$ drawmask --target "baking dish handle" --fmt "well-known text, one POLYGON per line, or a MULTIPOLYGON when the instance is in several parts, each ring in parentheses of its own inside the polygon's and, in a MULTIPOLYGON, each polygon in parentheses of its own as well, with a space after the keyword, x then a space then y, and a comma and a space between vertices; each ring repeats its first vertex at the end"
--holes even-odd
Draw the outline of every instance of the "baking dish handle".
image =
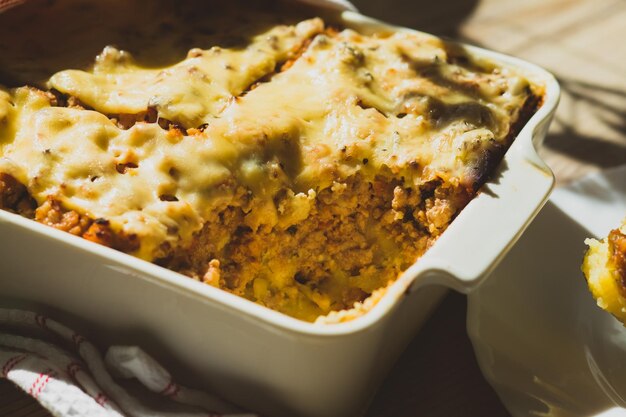
POLYGON ((460 292, 467 293, 480 284, 506 254, 546 202, 554 184, 554 177, 550 169, 538 156, 533 146, 538 137, 545 136, 551 117, 547 116, 532 130, 522 131, 507 153, 493 180, 483 186, 476 198, 470 202, 426 254, 405 273, 410 277, 414 277, 409 288, 409 292, 427 284, 438 284, 447 286, 460 292))

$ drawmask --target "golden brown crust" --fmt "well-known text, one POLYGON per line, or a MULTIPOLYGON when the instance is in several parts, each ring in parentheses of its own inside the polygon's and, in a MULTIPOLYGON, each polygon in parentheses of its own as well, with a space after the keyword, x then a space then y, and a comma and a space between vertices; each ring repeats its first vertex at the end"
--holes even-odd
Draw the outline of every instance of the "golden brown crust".
POLYGON ((528 89, 528 95, 522 107, 519 112, 518 118, 509 126, 509 132, 504 140, 501 144, 497 144, 485 151, 476 166, 470 187, 470 193, 475 193, 484 183, 490 179, 495 169, 501 161, 509 147, 518 134, 528 121, 541 105, 543 98, 541 95, 535 94, 532 90, 528 89))

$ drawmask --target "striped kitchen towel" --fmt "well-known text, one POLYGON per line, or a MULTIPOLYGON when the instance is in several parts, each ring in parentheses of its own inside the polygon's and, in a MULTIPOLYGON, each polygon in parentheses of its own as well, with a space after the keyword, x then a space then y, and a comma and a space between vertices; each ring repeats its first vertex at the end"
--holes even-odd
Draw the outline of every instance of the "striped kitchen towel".
POLYGON ((55 416, 62 417, 77 416, 128 417, 160 417, 170 416, 191 417, 210 416, 253 417, 257 414, 242 413, 233 406, 214 396, 182 386, 173 381, 169 372, 138 347, 130 346, 113 346, 108 349, 104 358, 93 344, 79 334, 62 324, 45 316, 30 311, 0 308, 0 357, 1 377, 10 380, 35 399, 55 416), (151 405, 145 395, 140 399, 119 384, 112 375, 121 378, 135 378, 148 390, 158 394, 169 402, 185 405, 185 411, 161 411, 163 400, 159 400, 159 405, 151 405), (57 343, 49 342, 55 338, 57 343))

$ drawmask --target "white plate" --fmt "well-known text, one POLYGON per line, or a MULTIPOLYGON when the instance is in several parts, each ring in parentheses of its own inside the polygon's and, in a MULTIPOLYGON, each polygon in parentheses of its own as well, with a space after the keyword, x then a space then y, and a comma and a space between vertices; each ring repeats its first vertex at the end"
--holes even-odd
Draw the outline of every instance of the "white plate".
MULTIPOLYGON (((481 369, 508 409, 515 416, 539 415, 563 417, 626 414, 621 408, 626 407, 626 329, 613 317, 599 309, 588 291, 580 267, 585 249, 584 240, 591 233, 570 217, 573 211, 580 212, 586 203, 575 204, 568 216, 556 205, 564 200, 553 197, 509 254, 486 281, 469 296, 467 328, 481 369)), ((581 216, 591 218, 599 212, 589 210, 581 216)), ((622 200, 617 203, 623 217, 626 207, 622 200)), ((615 184, 608 191, 616 191, 615 184)))

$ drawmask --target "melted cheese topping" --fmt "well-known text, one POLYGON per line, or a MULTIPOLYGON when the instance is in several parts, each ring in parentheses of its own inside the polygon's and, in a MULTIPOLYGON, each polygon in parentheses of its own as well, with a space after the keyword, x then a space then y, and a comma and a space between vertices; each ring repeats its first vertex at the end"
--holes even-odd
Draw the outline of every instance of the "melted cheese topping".
POLYGON ((280 62, 285 60, 308 39, 324 28, 321 19, 312 19, 295 26, 278 26, 253 38, 248 46, 242 50, 214 47, 208 50, 192 49, 185 60, 171 67, 154 69, 142 68, 133 63, 131 55, 108 46, 99 56, 91 72, 68 70, 57 73, 49 81, 50 87, 79 98, 84 103, 98 111, 109 114, 134 114, 143 112, 148 107, 154 107, 163 118, 191 127, 207 123, 224 109, 232 98, 239 95, 254 82, 271 73, 280 62))
POLYGON ((212 211, 231 200, 236 186, 241 184, 268 202, 263 221, 276 224, 279 216, 272 199, 279 190, 289 188, 306 199, 340 179, 359 173, 371 179, 378 175, 392 175, 410 184, 421 184, 436 179, 471 186, 480 174, 485 154, 505 143, 510 128, 528 96, 528 82, 511 70, 486 63, 456 64, 441 39, 407 32, 366 36, 349 29, 336 33, 324 30, 321 19, 312 19, 293 26, 279 26, 252 39, 247 48, 194 50, 181 63, 158 69, 144 68, 133 61, 131 54, 107 47, 91 71, 67 70, 53 75, 48 86, 73 97, 94 110, 51 106, 49 98, 39 91, 24 87, 0 95, 0 172, 11 174, 25 185, 39 203, 52 196, 70 209, 110 221, 112 229, 139 236, 140 245, 135 255, 150 260, 162 256, 162 243, 186 246, 212 211), (156 123, 138 122, 128 129, 120 128, 111 117, 143 113, 155 108, 159 116, 185 128, 164 130, 156 123), (280 73, 272 73, 286 62, 280 73))

